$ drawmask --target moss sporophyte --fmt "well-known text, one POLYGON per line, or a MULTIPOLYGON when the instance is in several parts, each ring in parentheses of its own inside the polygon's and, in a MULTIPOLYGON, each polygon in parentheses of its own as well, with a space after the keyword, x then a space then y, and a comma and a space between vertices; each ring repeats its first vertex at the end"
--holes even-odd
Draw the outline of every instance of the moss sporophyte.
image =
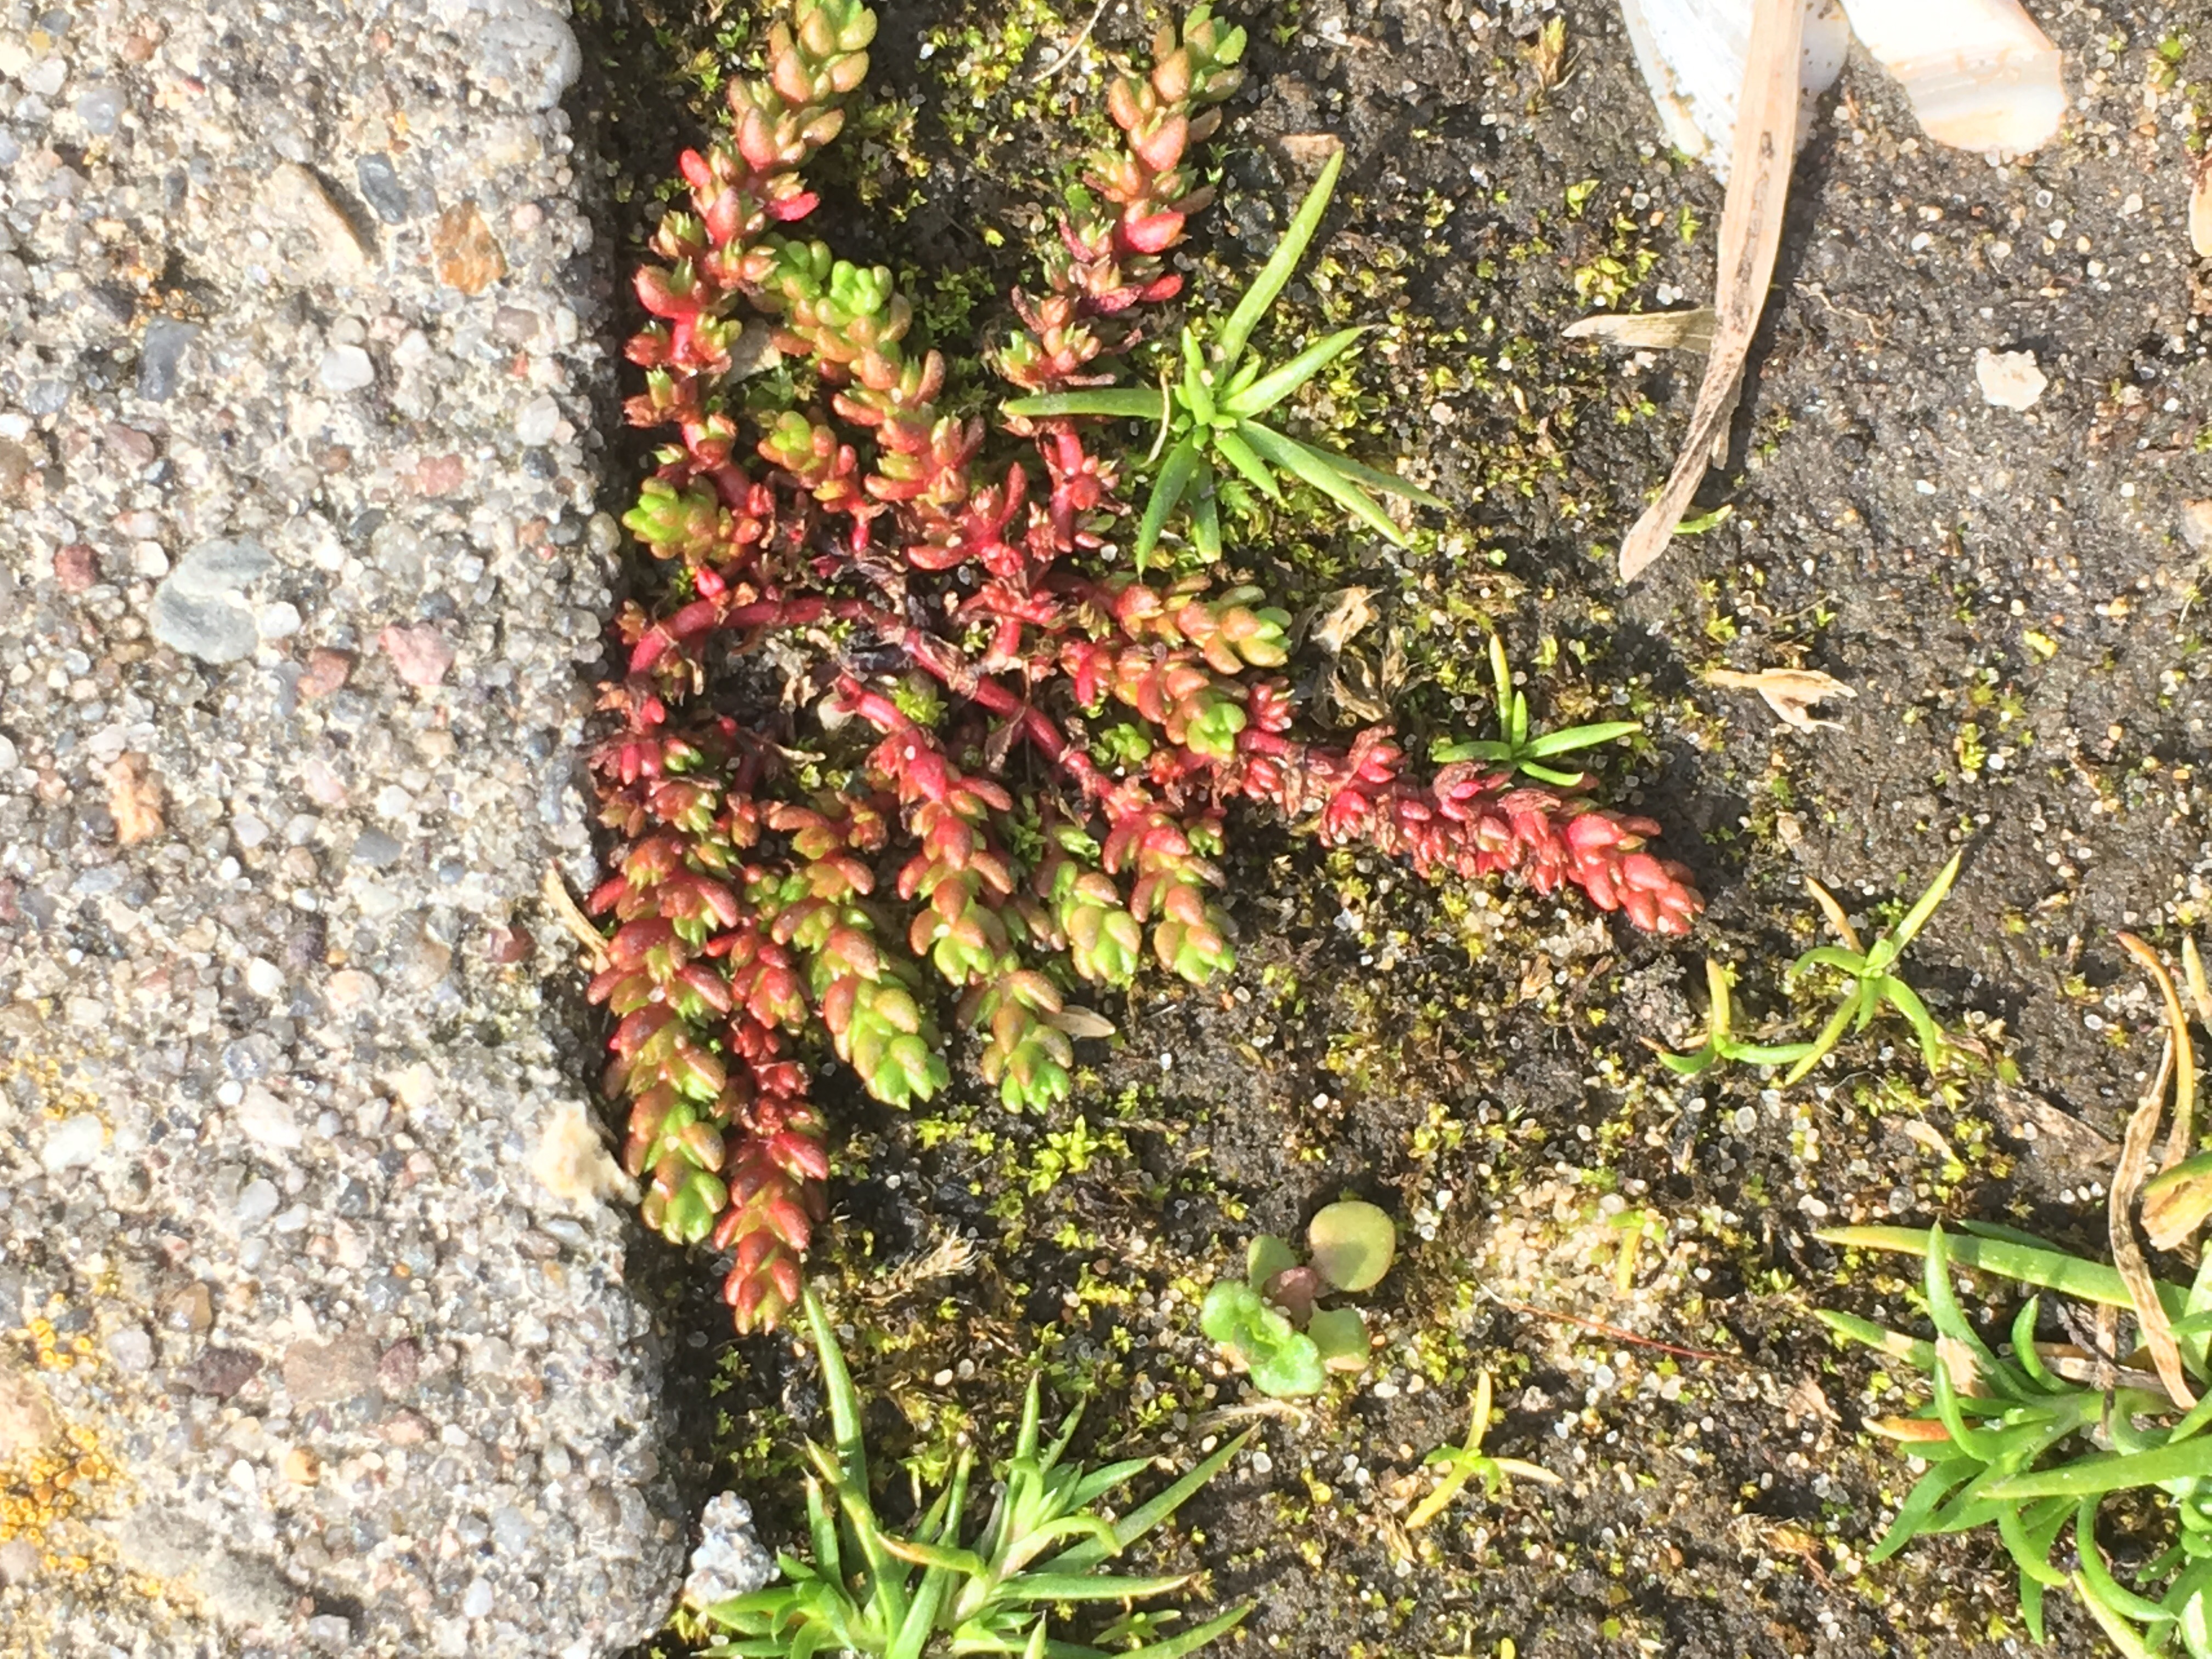
POLYGON ((1042 258, 1041 286, 1012 296, 1021 326, 980 354, 1014 395, 994 429, 945 408, 945 356, 910 344, 913 309, 884 270, 857 267, 790 232, 817 205, 800 171, 839 131, 866 73, 875 15, 856 0, 796 0, 769 37, 765 74, 731 81, 726 132, 680 161, 690 204, 662 218, 635 290, 653 319, 627 347, 645 380, 629 418, 671 435, 625 524, 649 556, 619 624, 627 662, 599 692, 609 732, 593 758, 617 870, 590 900, 613 928, 590 994, 617 1015, 607 1090, 629 1103, 628 1167, 647 1182, 646 1218, 678 1243, 709 1239, 733 1257, 724 1292, 742 1329, 774 1324, 799 1295, 799 1261, 825 1209, 826 1130, 809 1089, 814 1048, 825 1042, 880 1101, 924 1101, 949 1084, 941 1017, 974 1034, 969 1063, 1012 1109, 1049 1110, 1070 1095, 1073 1039, 1102 1025, 1077 1000, 1127 988, 1146 963, 1199 985, 1234 965, 1217 859, 1238 803, 1273 809, 1329 846, 1358 845, 1467 879, 1513 874, 1540 894, 1571 885, 1644 930, 1683 933, 1702 905, 1685 869, 1646 850, 1657 824, 1603 809, 1579 790, 1516 781, 1541 753, 1455 760, 1423 776, 1382 724, 1332 743, 1301 736, 1286 611, 1216 561, 1255 501, 1310 488, 1364 529, 1401 538, 1382 501, 1433 501, 1413 484, 1292 436, 1286 400, 1352 344, 1356 327, 1261 363, 1250 344, 1321 222, 1340 161, 1330 162, 1283 242, 1223 322, 1205 322, 1116 389, 1143 313, 1182 289, 1166 258, 1209 198, 1191 159, 1240 82, 1244 36, 1200 7, 1154 39, 1149 73, 1112 77, 1105 101, 1119 143, 1096 155, 1042 258), (746 327, 769 333, 795 372, 739 384, 737 345, 746 327), (772 635, 786 647, 784 684, 760 692, 750 646, 772 635))

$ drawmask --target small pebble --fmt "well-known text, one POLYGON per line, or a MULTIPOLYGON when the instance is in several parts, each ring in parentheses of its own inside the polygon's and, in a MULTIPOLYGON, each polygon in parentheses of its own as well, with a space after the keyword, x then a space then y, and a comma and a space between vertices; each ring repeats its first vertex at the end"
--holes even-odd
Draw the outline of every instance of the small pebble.
POLYGON ((337 345, 325 352, 318 373, 318 383, 325 390, 337 394, 360 390, 374 383, 374 367, 366 350, 356 345, 337 345))
POLYGON ((411 202, 388 157, 371 153, 359 157, 356 166, 356 181, 363 197, 382 221, 394 225, 404 222, 412 214, 411 202))
POLYGON ((200 331, 198 325, 160 318, 148 325, 142 343, 139 363, 138 392, 140 398, 151 402, 166 402, 175 392, 185 353, 200 331))
POLYGON ((523 405, 515 418, 514 429, 517 439, 526 446, 539 447, 553 442, 561 418, 561 411, 556 400, 549 394, 541 394, 523 405))
POLYGON ((50 1174, 88 1165, 99 1156, 106 1142, 106 1128, 100 1119, 91 1113, 80 1113, 63 1121, 48 1131, 40 1156, 41 1164, 50 1174))

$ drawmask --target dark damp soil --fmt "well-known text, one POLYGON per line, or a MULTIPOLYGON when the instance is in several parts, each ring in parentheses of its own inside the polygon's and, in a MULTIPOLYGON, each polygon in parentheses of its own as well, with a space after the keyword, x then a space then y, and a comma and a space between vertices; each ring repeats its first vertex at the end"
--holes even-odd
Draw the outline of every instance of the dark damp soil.
MULTIPOLYGON (((1286 222, 1322 133, 1347 146, 1346 178, 1290 313, 1382 325, 1308 418, 1380 465, 1401 459, 1455 506, 1412 551, 1292 526, 1235 554, 1294 608, 1364 586, 1379 613, 1339 672, 1388 689, 1413 737, 1486 731, 1481 619, 1502 628, 1546 723, 1637 714, 1647 736, 1603 757, 1606 796, 1655 817, 1711 902, 1694 939, 1662 945, 1528 893, 1437 884, 1245 820, 1229 861, 1243 966, 1206 994, 1148 979, 1086 1053, 1078 1099, 1048 1121, 1012 1115, 973 1083, 906 1117, 844 1094, 830 1282, 884 1453, 933 1469, 962 1433, 1001 1447, 1032 1361, 1093 1394, 1086 1438, 1178 1459, 1251 1422, 1265 1448, 1198 1500, 1155 1561, 1205 1570, 1211 1600, 1258 1603, 1231 1651, 1316 1656, 1994 1654, 2025 1646, 2010 1568, 1993 1536, 1927 1540, 1874 1566, 1865 1558, 1911 1477, 1864 1422, 1921 1397, 1814 1322, 1826 1305, 1922 1330, 1905 1273, 1817 1243, 1821 1224, 2007 1218, 2100 1251, 2113 1135, 2158 1058, 2154 1006, 2113 939, 2130 928, 2172 947, 2212 903, 2203 559, 2180 537, 2185 502, 2212 495, 2212 284, 2187 247, 2185 140, 2212 124, 2212 25, 2142 6, 2043 7, 2077 106, 2046 154, 2004 168, 1927 143, 1895 88, 1856 54, 1797 169, 1788 240, 1729 455, 1698 500, 1732 511, 1624 593, 1609 556, 1668 465, 1696 386, 1697 361, 1562 341, 1561 327, 1600 303, 1645 310, 1708 299, 1719 188, 1664 149, 1611 3, 1492 16, 1460 0, 1227 5, 1251 29, 1250 76, 1208 154, 1222 193, 1189 246, 1195 295, 1233 294, 1286 222), (2021 1082, 1928 1078, 1905 1030, 1881 1024, 1787 1094, 1742 1068, 1681 1083, 1651 1063, 1646 1041, 1682 1045, 1703 1019, 1703 955, 1735 962, 1747 1022, 1790 1014, 1780 969, 1819 934, 1802 878, 1818 877, 1864 922, 1893 915, 1962 847, 1964 873, 1907 962, 1940 1018, 2010 1054, 2021 1082), (1366 1307, 1386 1340, 1368 1375, 1299 1411, 1262 1411, 1195 1332, 1195 1302, 1258 1231, 1295 1232, 1322 1201, 1370 1196, 1402 1218, 1407 1249, 1366 1307), (1503 1410, 1490 1449, 1547 1465, 1565 1484, 1469 1496, 1425 1532, 1403 1532, 1426 1451, 1462 1438, 1477 1373, 1491 1370, 1503 1410), (1857 691, 1802 734, 1707 671, 1817 667, 1857 691), (2032 349, 2049 386, 2027 413, 1986 404, 1974 372, 1979 349, 2032 349)), ((970 363, 1102 111, 1098 56, 1140 51, 1148 21, 1109 3, 1088 53, 1040 80, 1091 12, 1073 0, 885 5, 872 106, 817 171, 828 198, 810 233, 901 273, 926 331, 970 363)), ((587 12, 612 258, 633 263, 678 145, 697 140, 720 69, 749 60, 766 30, 744 0, 606 0, 587 12)), ((779 1340, 731 1344, 705 1290, 675 1316, 691 1323, 698 1485, 744 1492, 781 1539, 799 1515, 798 1435, 821 1428, 812 1363, 779 1340)), ((2087 1618, 2055 1595, 2051 1652, 2098 1651, 2087 1618)))

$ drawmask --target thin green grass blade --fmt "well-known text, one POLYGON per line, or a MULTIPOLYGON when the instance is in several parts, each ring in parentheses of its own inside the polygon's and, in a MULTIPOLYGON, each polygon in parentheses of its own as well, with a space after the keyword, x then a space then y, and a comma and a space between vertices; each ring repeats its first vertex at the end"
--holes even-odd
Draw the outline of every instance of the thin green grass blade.
POLYGON ((1783 1079, 1781 1087, 1790 1087, 1802 1080, 1839 1042, 1857 1006, 1856 999, 1847 997, 1813 1039, 1807 1052, 1783 1079))
POLYGON ((1184 368, 1181 393, 1187 406, 1200 425, 1211 425, 1216 417, 1216 402, 1207 381, 1206 364, 1194 331, 1186 325, 1181 337, 1184 368))
POLYGON ((988 1563, 975 1552, 884 1534, 883 1542, 892 1555, 914 1565, 957 1573, 966 1577, 981 1577, 988 1571, 988 1563))
POLYGON ((1095 1566, 1109 1554, 1125 1549, 1171 1517, 1180 1506, 1205 1485, 1249 1442, 1253 1431, 1248 1430, 1220 1447, 1175 1483, 1113 1525, 1116 1550, 1109 1551, 1096 1539, 1078 1543, 1045 1564, 1046 1570, 1063 1573, 1077 1573, 1095 1566))
POLYGON ((1236 429, 1267 461, 1301 479, 1401 549, 1407 544, 1405 535, 1373 500, 1345 476, 1337 465, 1339 458, 1313 449, 1256 422, 1241 422, 1236 429))
POLYGON ((1828 966, 1837 969, 1856 981, 1865 976, 1867 970, 1864 955, 1850 951, 1842 946, 1814 946, 1797 958, 1788 970, 1789 977, 1800 977, 1809 966, 1828 966))
MULTIPOLYGON (((2044 1237, 2009 1225, 1977 1219, 1960 1218, 1954 1223, 1962 1232, 1979 1237, 2007 1241, 2030 1248, 2065 1255, 2058 1245, 2044 1237)), ((1954 1238, 1954 1260, 1956 1253, 1954 1238)))
POLYGON ((1283 237, 1212 343, 1218 374, 1230 374, 1237 368, 1254 330, 1285 286, 1318 228, 1342 168, 1344 154, 1341 148, 1331 155, 1283 237))
POLYGON ((824 1395, 830 1409, 836 1455, 844 1480, 863 1493, 868 1491, 868 1475, 860 1426, 860 1409, 857 1393, 836 1341, 836 1334, 818 1297, 810 1285, 804 1291, 805 1311, 816 1343, 818 1363, 823 1373, 824 1395))
POLYGON ((1662 1050, 1654 1050, 1654 1057, 1664 1067, 1677 1075, 1690 1077, 1700 1076, 1718 1062, 1722 1055, 1710 1042, 1690 1054, 1679 1054, 1662 1050))
POLYGON ((1167 1593, 1190 1583, 1193 1574, 1144 1577, 1127 1577, 1092 1572, 1036 1572, 1018 1574, 1005 1581, 994 1599, 1000 1601, 1037 1603, 1136 1600, 1167 1593))
POLYGON ((1235 396, 1221 401, 1222 412, 1240 418, 1255 418, 1267 412, 1305 384, 1330 362, 1350 349, 1370 329, 1363 325, 1338 331, 1310 345, 1284 364, 1262 375, 1235 396))
POLYGON ((2038 1551, 2024 1526, 2019 1505, 2002 1505, 1996 1518, 2001 1539, 2024 1579, 2053 1588, 2066 1583, 2066 1573, 2052 1565, 2047 1559, 2048 1551, 2038 1551))
POLYGON ((1395 495, 1434 508, 1448 510, 1448 504, 1441 498, 1394 473, 1368 467, 1347 456, 1332 454, 1331 458, 1339 471, 1353 482, 1381 493, 1395 495))
POLYGON ((1950 891, 1961 866, 1964 850, 1954 854, 1888 937, 1894 942, 1892 961, 1911 944, 1950 891))
POLYGON ((1279 502, 1283 498, 1282 491, 1272 471, 1246 441, 1231 428, 1213 430, 1210 440, 1212 447, 1239 474, 1271 501, 1279 502))
POLYGON ((1199 461, 1197 435, 1188 433, 1172 447, 1164 461, 1144 512, 1133 547, 1133 556, 1140 574, 1170 514, 1180 501, 1199 461))
POLYGON ((2045 1365, 2036 1346, 2034 1334, 2039 1307, 2039 1297, 2031 1296, 2016 1313, 2011 1329, 2014 1356, 2022 1370, 2033 1382, 2047 1389, 2056 1389, 2062 1386, 2045 1365))
POLYGON ((1012 400, 1002 406, 1007 415, 1030 419, 1085 416, 1139 419, 1156 423, 1165 418, 1167 411, 1166 396, 1157 388, 1106 387, 1046 394, 1012 400))
POLYGON ((2147 1599, 2120 1584, 2111 1574, 2096 1540, 2095 1523, 2099 1504, 2095 1498, 2083 1498, 2076 1510, 2075 1522, 2075 1541, 2081 1576, 2105 1604, 2123 1617, 2141 1624, 2159 1624, 2172 1621, 2175 1615, 2159 1602, 2147 1599))
POLYGON ((1214 489, 1212 468, 1202 462, 1191 494, 1192 542, 1200 556, 1209 563, 1219 562, 1224 552, 1217 493, 1214 489))
POLYGON ((1511 707, 1514 690, 1510 670, 1501 634, 1493 629, 1488 637, 1488 653, 1494 691, 1494 696, 1501 732, 1510 735, 1511 707))
POLYGON ((1108 1493, 1133 1479, 1150 1466, 1152 1460, 1146 1458, 1134 1458, 1121 1461, 1088 1473, 1072 1491, 1069 1500, 1071 1511, 1085 1510, 1108 1493))
POLYGON ((2071 1578, 2074 1588, 2121 1659, 2158 1659, 2159 1649, 2145 1643, 2138 1632, 2115 1611, 2106 1607, 2098 1597, 2083 1572, 2076 1571, 2071 1578))
POLYGON ((2000 1359, 1966 1319, 1951 1284, 1948 1268, 1951 1258, 1948 1237, 1939 1225, 1930 1230, 1929 1249, 1924 1260, 1923 1286, 1931 1319, 1940 1334, 1964 1346, 1972 1357, 1981 1379, 2002 1392, 2018 1399, 2033 1392, 2015 1369, 2000 1359))
POLYGON ((1543 734, 1527 744, 1522 752, 1529 757, 1540 759, 1579 749, 1600 745, 1643 731, 1641 721, 1619 720, 1590 724, 1543 734))
POLYGON ((1854 1315, 1827 1310, 1815 1310, 1815 1317, 1838 1334, 1926 1371, 1932 1371, 1936 1359, 1933 1343, 1892 1331, 1854 1315))
MULTIPOLYGON (((2058 1251, 2021 1245, 2008 1240, 1965 1236, 1948 1240, 1948 1255, 1954 1266, 1986 1273, 2072 1298, 2125 1309, 2133 1306, 2125 1287, 2114 1268, 2058 1251)), ((1927 1253, 1928 1232, 1924 1230, 1885 1226, 1849 1226, 1821 1230, 1814 1235, 1826 1243, 1854 1248, 1888 1250, 1922 1257, 1927 1253)), ((2158 1281, 2159 1297, 2172 1318, 2184 1316, 2188 1292, 2181 1286, 2158 1281)))
POLYGON ((2203 1432, 2208 1424, 2212 1424, 2212 1393, 2209 1393, 2195 1407, 2176 1423, 2167 1437, 2167 1443, 2172 1443, 2187 1440, 2203 1432))
POLYGON ((1894 1519, 1866 1559, 1870 1565, 1886 1559, 1922 1533, 1945 1498, 1968 1478, 1968 1472, 1959 1466, 1961 1460, 1954 1460, 1935 1465, 1917 1481, 1894 1519))
POLYGON ((1988 1490, 1990 1498, 2005 1500, 2051 1497, 2084 1498, 2176 1480, 2200 1480, 2212 1477, 2212 1440, 2200 1436, 2147 1451, 2087 1456, 2051 1468, 2026 1472, 1995 1484, 1988 1490))
POLYGON ((1731 1043, 1727 1050, 1727 1057, 1741 1062, 1768 1066, 1779 1066, 1790 1065, 1803 1058, 1813 1047, 1808 1042, 1777 1045, 1765 1045, 1746 1043, 1731 1043))
POLYGON ((1939 1071, 1948 1041, 1917 994, 1902 979, 1893 975, 1882 975, 1871 981, 1878 997, 1889 1002, 1908 1020, 1919 1041, 1925 1065, 1932 1073, 1939 1071))
POLYGON ((1120 1652, 1114 1659, 1182 1659, 1234 1629, 1251 1613, 1249 1603, 1166 1639, 1120 1652))
POLYGON ((814 1544, 817 1570, 834 1581, 842 1579, 842 1553, 834 1518, 825 1501, 823 1489, 818 1480, 810 1478, 807 1483, 807 1504, 811 1536, 814 1544))
POLYGON ((1589 780, 1590 775, 1583 771, 1569 772, 1552 768, 1524 757, 1516 763, 1519 771, 1537 780, 1565 789, 1577 788, 1589 780))

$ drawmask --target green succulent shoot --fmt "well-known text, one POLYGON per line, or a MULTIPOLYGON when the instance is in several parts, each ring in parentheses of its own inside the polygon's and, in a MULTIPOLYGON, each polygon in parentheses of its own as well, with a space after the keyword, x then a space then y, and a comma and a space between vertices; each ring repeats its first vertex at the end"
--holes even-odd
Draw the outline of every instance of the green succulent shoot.
POLYGON ((1705 1042, 1688 1054, 1674 1054, 1650 1042, 1660 1065, 1680 1075, 1695 1078, 1723 1060, 1770 1066, 1795 1064, 1811 1051, 1811 1043, 1764 1044, 1744 1040, 1735 1034, 1730 979, 1727 967, 1708 957, 1705 964, 1709 992, 1709 1018, 1705 1042))
POLYGON ((1797 1083, 1850 1032, 1863 1031, 1886 1004, 1897 1011, 1913 1029, 1930 1074, 1940 1073, 1953 1045, 1918 995, 1893 969, 1899 959, 1948 894, 1960 868, 1963 853, 1953 857, 1898 924, 1877 935, 1871 946, 1863 946, 1838 903, 1817 882, 1807 882, 1844 944, 1841 946, 1822 946, 1806 951, 1788 971, 1793 980, 1818 967, 1840 973, 1846 981, 1835 1011, 1782 1081, 1785 1087, 1797 1083))
POLYGON ((1501 635, 1492 631, 1489 641, 1489 655, 1500 735, 1498 738, 1440 744, 1432 747, 1431 758, 1439 764, 1476 760, 1490 762, 1560 787, 1578 788, 1589 781, 1587 773, 1561 771, 1545 763, 1550 758, 1608 743, 1642 732, 1641 722, 1632 720, 1606 721, 1532 735, 1526 694, 1516 688, 1501 635))
POLYGON ((1334 331, 1272 368, 1249 348, 1254 331, 1283 290, 1316 233, 1342 169, 1343 151, 1333 154, 1268 260, 1225 321, 1188 325, 1182 333, 1182 375, 1158 388, 1103 388, 1058 392, 1015 400, 1005 405, 1007 415, 1030 419, 1081 416, 1141 419, 1158 428, 1158 469, 1131 550, 1141 572, 1178 507, 1187 509, 1191 543, 1208 562, 1221 557, 1220 503, 1240 504, 1246 487, 1271 502, 1283 501, 1285 477, 1308 485, 1395 545, 1405 546, 1406 536, 1375 498, 1379 492, 1437 508, 1446 503, 1401 477, 1362 465, 1345 455, 1302 442, 1262 419, 1353 346, 1366 330, 1357 326, 1334 331))
POLYGON ((981 1530, 970 1535, 967 1511, 974 1454, 964 1451, 951 1478, 907 1534, 890 1532, 874 1511, 860 1423, 860 1402, 820 1301, 810 1288, 803 1299, 821 1365, 835 1445, 807 1447, 815 1472, 806 1490, 813 1561, 781 1555, 781 1583, 709 1606, 702 1617, 718 1638, 702 1650, 720 1659, 801 1659, 839 1654, 872 1659, 936 1659, 942 1655, 1000 1654, 1046 1659, 1182 1659, 1235 1628, 1250 1610, 1242 1606, 1169 1635, 1156 1634, 1175 1613, 1130 1611, 1131 1603, 1170 1595, 1188 1584, 1190 1575, 1137 1577, 1102 1571, 1103 1565, 1165 1522, 1243 1449, 1250 1431, 1229 1441, 1156 1496, 1115 1520, 1098 1512, 1100 1501, 1148 1469, 1152 1460, 1139 1456, 1091 1471, 1066 1458, 1079 1413, 1070 1415, 1050 1445, 1042 1440, 1039 1382, 1031 1380, 1012 1456, 997 1468, 998 1493, 981 1530), (1123 1610, 1092 1644, 1054 1635, 1069 1607, 1104 1603, 1123 1610))

